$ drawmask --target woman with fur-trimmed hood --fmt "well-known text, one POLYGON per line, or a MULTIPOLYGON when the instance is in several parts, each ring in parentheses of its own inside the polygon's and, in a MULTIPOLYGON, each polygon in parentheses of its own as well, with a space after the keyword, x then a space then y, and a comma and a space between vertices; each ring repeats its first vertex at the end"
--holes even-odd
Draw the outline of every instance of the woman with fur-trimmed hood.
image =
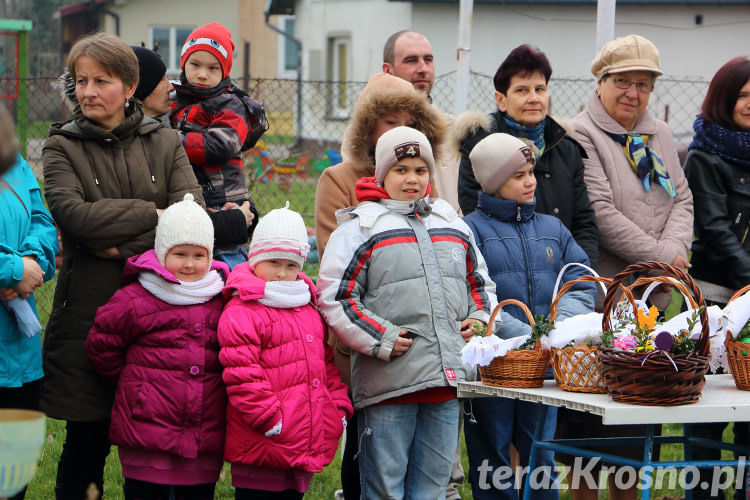
MULTIPOLYGON (((421 131, 428 139, 434 152, 435 162, 439 165, 440 150, 447 133, 447 124, 443 114, 428 102, 426 95, 414 89, 410 82, 389 74, 381 73, 372 76, 358 98, 342 141, 343 162, 324 170, 317 186, 315 201, 315 224, 318 249, 322 259, 328 239, 337 226, 335 211, 358 204, 355 192, 355 184, 360 178, 373 176, 375 172, 375 146, 380 136, 387 131, 398 126, 409 126, 421 131)), ((341 478, 345 498, 359 498, 359 475, 356 463, 353 458, 357 450, 357 411, 347 426, 347 444, 342 457, 341 478)), ((350 384, 350 350, 330 332, 329 342, 333 348, 335 362, 345 383, 350 384)), ((437 197, 435 186, 431 181, 431 197, 437 197)))
MULTIPOLYGON (((435 153, 435 161, 439 164, 439 151, 447 133, 447 125, 442 113, 428 102, 425 94, 415 90, 409 82, 389 74, 380 73, 371 77, 356 102, 352 117, 344 133, 342 144, 343 162, 324 170, 317 186, 315 202, 315 223, 317 243, 321 258, 331 233, 337 228, 335 210, 358 205, 355 193, 355 182, 360 178, 374 175, 374 152, 376 143, 381 134, 397 126, 407 126, 417 129, 427 136, 435 153)), ((431 197, 439 197, 433 184, 431 197)))

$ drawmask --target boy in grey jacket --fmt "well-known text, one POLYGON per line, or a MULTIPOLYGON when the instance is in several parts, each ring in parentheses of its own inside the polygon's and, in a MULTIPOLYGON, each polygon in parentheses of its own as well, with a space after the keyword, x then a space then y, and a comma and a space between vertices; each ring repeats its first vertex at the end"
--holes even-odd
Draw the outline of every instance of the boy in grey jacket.
POLYGON ((318 282, 321 310, 340 340, 352 349, 352 391, 355 408, 362 411, 359 421, 359 461, 363 498, 441 498, 448 483, 458 430, 458 404, 455 387, 458 381, 474 379, 474 371, 460 361, 460 351, 473 334, 471 325, 486 323, 496 302, 495 288, 469 229, 445 200, 429 200, 429 181, 435 167, 430 143, 420 131, 406 127, 397 127, 383 134, 376 145, 376 176, 357 181, 358 207, 338 211, 339 225, 330 238, 322 261, 318 282))

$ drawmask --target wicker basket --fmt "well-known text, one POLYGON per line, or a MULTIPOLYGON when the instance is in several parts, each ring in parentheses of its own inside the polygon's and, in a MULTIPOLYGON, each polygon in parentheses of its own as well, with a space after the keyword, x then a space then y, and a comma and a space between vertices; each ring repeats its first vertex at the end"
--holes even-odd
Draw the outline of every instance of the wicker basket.
MULTIPOLYGON (((708 359, 707 355, 709 350, 707 314, 704 307, 700 314, 702 328, 700 337, 693 352, 686 354, 668 354, 658 351, 651 354, 637 353, 607 348, 600 349, 599 355, 603 374, 608 392, 615 401, 634 404, 660 406, 672 406, 697 402, 705 382, 705 374, 708 369, 708 359)), ((610 312, 614 306, 617 294, 621 291, 623 282, 634 274, 649 271, 661 271, 681 281, 691 293, 695 303, 699 307, 705 305, 702 293, 688 274, 679 269, 663 263, 653 262, 645 262, 631 265, 616 276, 604 300, 603 323, 603 331, 610 330, 610 312)))
MULTIPOLYGON (((479 366, 480 377, 484 385, 519 388, 527 388, 542 387, 546 371, 550 363, 550 351, 541 349, 541 345, 538 341, 532 350, 509 350, 505 355, 494 358, 488 366, 479 366)), ((531 313, 526 305, 516 299, 507 299, 500 302, 493 311, 488 323, 487 330, 488 335, 492 334, 492 327, 496 316, 505 305, 513 304, 518 306, 523 310, 532 326, 535 324, 531 313)))
MULTIPOLYGON (((577 345, 558 349, 553 349, 552 360, 553 371, 556 382, 562 389, 574 392, 597 393, 606 393, 598 357, 598 346, 590 347, 583 345, 577 345)), ((562 295, 572 288, 575 284, 583 282, 599 282, 610 286, 612 279, 590 276, 583 276, 577 279, 567 282, 560 290, 553 300, 550 307, 550 319, 554 321, 557 311, 558 302, 562 295)))
MULTIPOLYGON (((736 387, 741 390, 750 390, 750 344, 741 342, 735 340, 730 332, 728 332, 725 342, 726 353, 731 372, 735 382, 736 387)), ((750 289, 750 285, 747 285, 735 293, 730 299, 728 303, 743 295, 750 289)))

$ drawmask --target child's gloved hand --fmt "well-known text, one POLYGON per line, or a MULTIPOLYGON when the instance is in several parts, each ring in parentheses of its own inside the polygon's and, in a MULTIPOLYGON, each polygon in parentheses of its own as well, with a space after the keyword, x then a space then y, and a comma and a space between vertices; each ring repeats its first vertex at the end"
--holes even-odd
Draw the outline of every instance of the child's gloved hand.
POLYGON ((282 420, 279 420, 275 426, 264 434, 267 437, 275 436, 280 434, 282 429, 282 420))
POLYGON ((476 334, 475 328, 479 328, 485 326, 483 322, 477 319, 467 318, 461 324, 461 328, 460 333, 465 342, 469 342, 472 337, 476 334))

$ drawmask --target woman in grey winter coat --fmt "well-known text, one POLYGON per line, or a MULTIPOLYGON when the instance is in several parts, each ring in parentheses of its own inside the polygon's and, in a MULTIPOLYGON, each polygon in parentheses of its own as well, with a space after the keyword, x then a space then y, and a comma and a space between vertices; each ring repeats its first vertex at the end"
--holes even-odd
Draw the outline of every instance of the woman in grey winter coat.
POLYGON ((131 48, 114 35, 99 33, 80 39, 72 48, 67 62, 71 77, 65 80, 64 97, 73 113, 73 120, 52 125, 43 149, 45 193, 49 208, 62 233, 63 258, 43 347, 45 382, 42 397, 42 409, 51 417, 65 420, 67 433, 59 464, 55 489, 57 498, 81 500, 92 482, 102 493, 103 469, 110 446, 108 438, 109 422, 115 387, 92 369, 84 353, 84 344, 98 307, 104 304, 120 286, 120 278, 126 259, 153 247, 156 223, 162 211, 189 191, 202 204, 201 192, 176 131, 166 129, 156 120, 144 116, 141 102, 133 98, 138 80, 138 62, 131 48))

